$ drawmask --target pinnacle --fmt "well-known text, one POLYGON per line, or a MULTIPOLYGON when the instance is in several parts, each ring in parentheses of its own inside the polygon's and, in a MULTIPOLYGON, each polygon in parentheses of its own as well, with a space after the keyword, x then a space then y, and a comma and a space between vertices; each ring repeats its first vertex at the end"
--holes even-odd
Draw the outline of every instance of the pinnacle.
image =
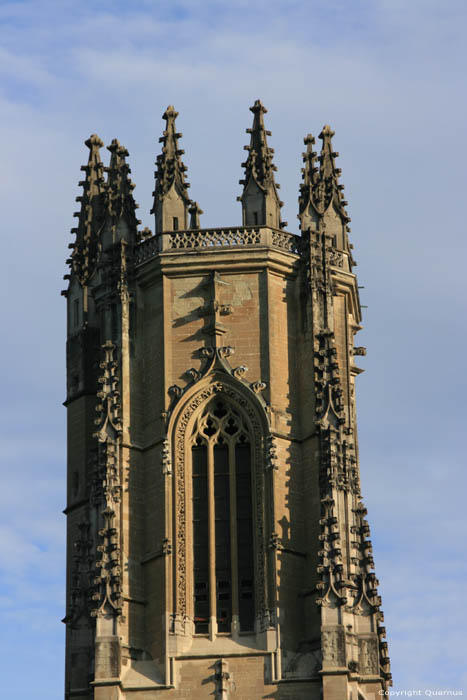
POLYGON ((200 208, 198 202, 192 201, 188 211, 190 215, 190 222, 189 229, 200 229, 200 215, 204 213, 202 209, 200 208))
POLYGON ((104 182, 103 175, 104 167, 101 158, 99 149, 105 145, 97 134, 92 134, 84 143, 90 150, 87 165, 81 166, 81 170, 86 172, 86 179, 78 184, 84 188, 83 196, 78 200, 84 202, 84 198, 91 196, 102 191, 104 182))
POLYGON ((346 203, 342 195, 343 185, 339 184, 340 169, 336 167, 335 159, 339 156, 338 152, 333 151, 332 138, 335 134, 330 125, 325 124, 319 135, 322 145, 319 157, 313 149, 315 142, 314 138, 310 133, 303 139, 307 149, 303 156, 305 166, 302 170, 303 176, 303 181, 300 187, 300 194, 299 198, 300 212, 299 217, 310 203, 318 214, 323 215, 333 201, 344 222, 350 221, 344 208, 346 203))
POLYGON ((99 253, 99 245, 98 236, 104 219, 105 193, 106 187, 104 177, 104 169, 99 150, 104 144, 96 134, 92 134, 84 143, 89 149, 88 163, 80 168, 86 174, 85 179, 79 183, 83 188, 83 193, 75 199, 81 203, 80 211, 74 214, 78 219, 78 226, 71 230, 76 233, 76 240, 71 257, 72 266, 82 285, 87 284, 88 279, 92 276, 99 253))
POLYGON ((109 167, 105 168, 108 174, 107 185, 107 211, 113 220, 113 226, 118 218, 124 218, 132 230, 136 232, 139 221, 135 215, 135 211, 138 206, 135 202, 132 193, 134 186, 129 176, 131 170, 125 159, 129 155, 128 151, 117 139, 113 139, 111 143, 107 148, 111 155, 109 167))
POLYGON ((268 146, 267 137, 272 133, 264 128, 264 115, 268 111, 258 98, 250 109, 254 116, 252 127, 246 130, 250 137, 250 144, 243 147, 248 153, 247 160, 241 165, 245 170, 245 176, 239 181, 243 186, 243 193, 239 199, 242 203, 243 223, 248 226, 255 225, 265 225, 279 229, 286 225, 281 219, 280 210, 283 204, 279 199, 277 190, 281 187, 275 182, 274 173, 277 169, 273 162, 274 149, 268 146))
POLYGON ((251 136, 249 145, 244 147, 248 152, 248 158, 242 165, 245 169, 245 175, 244 182, 246 186, 252 176, 258 185, 264 190, 271 186, 279 187, 274 180, 274 171, 278 170, 272 162, 274 149, 268 147, 267 140, 267 136, 271 136, 271 132, 265 129, 263 115, 268 112, 266 108, 258 98, 250 109, 254 116, 252 128, 246 130, 251 136))
POLYGON ((184 152, 178 145, 178 139, 182 137, 182 134, 176 131, 175 121, 178 115, 173 105, 169 105, 162 116, 166 122, 166 126, 162 136, 159 140, 162 144, 161 154, 157 156, 156 164, 157 170, 155 174, 156 178, 156 186, 154 194, 154 205, 152 211, 154 213, 158 204, 169 190, 174 185, 180 197, 188 204, 190 201, 187 191, 189 184, 185 180, 185 173, 187 169, 180 158, 184 152))

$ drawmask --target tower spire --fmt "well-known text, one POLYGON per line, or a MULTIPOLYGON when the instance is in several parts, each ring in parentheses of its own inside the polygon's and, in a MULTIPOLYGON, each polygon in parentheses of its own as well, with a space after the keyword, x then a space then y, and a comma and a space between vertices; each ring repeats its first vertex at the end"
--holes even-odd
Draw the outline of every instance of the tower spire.
POLYGON ((125 159, 129 155, 126 148, 120 144, 117 139, 113 139, 111 143, 107 148, 111 154, 109 167, 104 169, 108 172, 107 183, 107 215, 110 216, 113 242, 115 242, 119 222, 124 222, 127 228, 127 236, 137 241, 138 237, 137 227, 141 223, 136 217, 136 210, 138 206, 135 201, 132 193, 135 186, 129 176, 131 172, 130 168, 125 159))
POLYGON ((303 139, 307 148, 303 156, 305 166, 302 170, 303 176, 303 181, 300 187, 299 204, 299 216, 302 232, 308 228, 316 229, 319 219, 326 223, 328 233, 336 234, 336 243, 338 248, 347 249, 348 245, 346 233, 347 225, 350 220, 345 209, 347 203, 344 199, 342 192, 344 186, 338 183, 341 171, 336 165, 335 160, 339 154, 333 150, 332 139, 335 133, 329 125, 324 125, 319 137, 322 141, 320 156, 314 149, 315 139, 310 133, 303 139))
POLYGON ((182 137, 182 133, 177 132, 175 122, 178 113, 173 106, 168 106, 163 115, 167 125, 159 141, 163 144, 161 154, 157 156, 156 164, 157 170, 155 174, 156 184, 154 194, 154 203, 151 212, 155 214, 156 226, 156 233, 180 229, 186 229, 188 225, 188 213, 191 202, 187 191, 190 185, 185 180, 186 167, 180 158, 185 152, 178 147, 178 139, 182 137))
POLYGON ((83 189, 83 194, 75 198, 81 204, 80 211, 73 215, 78 218, 78 226, 71 230, 76 236, 75 244, 69 244, 73 249, 70 260, 72 269, 77 276, 82 286, 86 286, 96 267, 100 252, 100 245, 99 236, 104 222, 105 206, 105 191, 104 168, 100 154, 100 149, 104 144, 96 134, 92 134, 84 143, 89 149, 89 156, 87 165, 81 166, 81 170, 86 173, 85 179, 79 182, 83 189))
POLYGON ((242 202, 243 225, 265 225, 275 228, 279 228, 287 223, 280 220, 280 209, 284 203, 280 201, 277 190, 280 186, 275 181, 274 172, 278 168, 272 163, 274 150, 267 145, 267 136, 272 134, 265 129, 263 116, 267 111, 260 100, 256 100, 250 110, 254 115, 252 128, 245 130, 251 135, 250 145, 244 147, 248 152, 247 160, 242 165, 245 169, 245 178, 239 181, 244 187, 242 195, 237 199, 242 202))

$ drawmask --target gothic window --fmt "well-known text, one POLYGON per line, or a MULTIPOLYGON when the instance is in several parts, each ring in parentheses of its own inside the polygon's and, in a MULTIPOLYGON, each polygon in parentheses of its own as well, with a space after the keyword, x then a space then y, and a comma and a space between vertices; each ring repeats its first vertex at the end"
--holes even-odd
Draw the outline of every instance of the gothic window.
POLYGON ((210 624, 215 625, 218 633, 230 633, 233 628, 242 632, 252 631, 254 626, 254 571, 252 493, 251 442, 248 428, 244 419, 229 403, 215 398, 197 419, 191 438, 192 470, 194 583, 194 612, 195 634, 209 633, 210 624))

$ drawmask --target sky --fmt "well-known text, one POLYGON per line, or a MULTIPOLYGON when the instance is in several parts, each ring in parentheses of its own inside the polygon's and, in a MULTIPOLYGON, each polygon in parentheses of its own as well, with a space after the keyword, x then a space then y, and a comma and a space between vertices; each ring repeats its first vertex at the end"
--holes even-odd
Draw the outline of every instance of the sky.
POLYGON ((266 117, 289 231, 298 232, 296 213, 304 135, 331 123, 350 215, 365 326, 356 341, 369 351, 358 363, 367 370, 358 379, 358 418, 363 496, 368 511, 396 690, 467 690, 465 581, 466 575, 465 344, 465 213, 467 6, 463 0, 213 0, 99 0, 0 0, 0 132, 3 164, 0 182, 2 207, 1 276, 3 342, 1 346, 0 651, 4 697, 50 700, 63 697, 64 617, 65 453, 65 302, 61 296, 81 172, 88 155, 83 141, 95 132, 108 144, 116 137, 127 147, 142 225, 155 229, 151 215, 154 164, 164 123, 160 117, 169 103, 176 106, 191 190, 204 211, 202 227, 240 224, 239 181, 252 116, 248 109, 258 97, 269 108, 266 117))

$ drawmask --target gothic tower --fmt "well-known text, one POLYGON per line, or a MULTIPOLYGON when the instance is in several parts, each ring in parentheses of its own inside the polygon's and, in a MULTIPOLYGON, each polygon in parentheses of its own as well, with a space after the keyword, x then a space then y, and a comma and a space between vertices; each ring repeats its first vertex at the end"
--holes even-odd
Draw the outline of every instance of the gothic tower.
POLYGON ((320 155, 313 150, 315 139, 307 135, 299 203, 300 237, 285 230, 264 119, 265 107, 255 102, 241 197, 243 225, 201 229, 199 205, 189 199, 174 107, 167 107, 154 195, 155 234, 139 228, 126 149, 112 140, 108 168, 101 161, 102 141, 94 134, 86 143, 89 150, 69 261, 67 367, 68 459, 67 527, 66 699, 107 700, 217 699, 222 700, 377 700, 390 683, 389 663, 365 510, 360 493, 354 381, 361 370, 354 361, 365 349, 354 346, 354 336, 361 327, 361 312, 346 210, 329 125, 322 128, 320 155))

